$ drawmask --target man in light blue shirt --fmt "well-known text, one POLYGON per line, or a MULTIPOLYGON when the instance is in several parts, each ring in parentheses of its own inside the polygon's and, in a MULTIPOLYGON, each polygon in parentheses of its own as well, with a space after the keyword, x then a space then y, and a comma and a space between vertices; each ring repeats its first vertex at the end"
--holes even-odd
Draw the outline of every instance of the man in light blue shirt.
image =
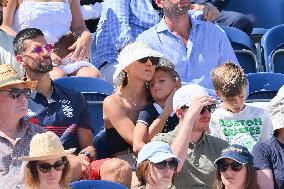
MULTIPOLYGON (((96 35, 96 45, 94 53, 93 62, 95 66, 99 69, 104 79, 112 83, 112 76, 115 70, 114 66, 117 62, 116 60, 119 52, 125 45, 136 40, 137 36, 144 31, 152 27, 160 21, 163 14, 155 4, 154 0, 105 0, 98 27, 96 35)), ((218 16, 218 9, 212 6, 205 8, 204 10, 205 14, 204 19, 210 21, 215 20, 218 16)), ((194 17, 200 16, 203 13, 200 11, 193 11, 194 17)))
POLYGON ((187 83, 193 83, 201 85, 206 88, 213 89, 213 85, 210 76, 211 70, 218 65, 230 60, 238 64, 238 62, 225 32, 217 25, 197 20, 188 15, 188 10, 191 5, 190 1, 184 0, 155 0, 158 6, 162 8, 164 12, 164 18, 157 24, 148 30, 139 35, 137 39, 138 40, 147 42, 153 49, 161 52, 176 65, 176 70, 181 77, 181 81, 187 83))

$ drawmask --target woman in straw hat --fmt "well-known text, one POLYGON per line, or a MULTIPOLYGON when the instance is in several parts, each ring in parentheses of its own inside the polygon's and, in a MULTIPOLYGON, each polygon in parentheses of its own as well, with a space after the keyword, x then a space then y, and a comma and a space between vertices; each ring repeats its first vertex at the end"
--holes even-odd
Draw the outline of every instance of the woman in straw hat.
POLYGON ((23 162, 18 160, 18 156, 27 155, 29 152, 29 145, 32 137, 37 133, 44 132, 43 128, 31 124, 27 122, 24 118, 28 111, 28 98, 35 87, 37 83, 36 81, 24 81, 20 79, 16 72, 11 65, 6 64, 2 64, 0 67, 0 188, 6 189, 14 188, 21 183, 23 172, 23 162))
POLYGON ((69 189, 70 179, 70 164, 66 156, 74 152, 75 148, 74 149, 64 150, 59 138, 55 133, 49 131, 41 134, 34 135, 30 144, 30 149, 29 156, 23 156, 18 159, 28 161, 25 168, 24 177, 24 184, 23 188, 34 189, 69 189))
POLYGON ((254 158, 254 166, 257 170, 257 182, 261 189, 271 188, 278 189, 284 189, 284 85, 279 90, 276 97, 273 98, 269 104, 269 109, 272 120, 273 128, 273 135, 268 139, 259 142, 253 147, 252 154, 254 158))
POLYGON ((148 105, 146 88, 146 84, 153 76, 157 64, 159 60, 163 55, 153 50, 146 44, 142 42, 134 42, 134 43, 127 45, 121 52, 118 58, 118 65, 112 79, 117 87, 115 93, 105 99, 103 105, 104 124, 106 131, 110 153, 111 153, 113 157, 118 157, 125 160, 131 164, 135 162, 132 153, 133 134, 134 124, 136 122, 139 112, 148 105))

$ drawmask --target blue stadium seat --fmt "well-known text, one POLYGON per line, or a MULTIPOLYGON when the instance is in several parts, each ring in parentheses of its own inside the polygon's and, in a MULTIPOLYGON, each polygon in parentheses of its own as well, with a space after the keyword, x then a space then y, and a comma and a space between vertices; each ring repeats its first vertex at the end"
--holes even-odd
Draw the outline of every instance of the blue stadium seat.
POLYGON ((284 24, 271 28, 262 38, 261 43, 263 49, 266 68, 267 71, 272 72, 280 73, 284 73, 284 24))
POLYGON ((247 76, 249 83, 249 94, 247 100, 247 102, 258 101, 269 101, 276 95, 278 91, 284 84, 284 74, 276 73, 259 72, 257 73, 252 73, 247 75, 247 76))
POLYGON ((94 138, 94 146, 96 150, 96 159, 102 159, 110 157, 111 154, 110 153, 107 147, 108 146, 106 132, 107 131, 103 130, 99 132, 94 138))
POLYGON ((231 0, 226 8, 226 10, 240 12, 248 16, 253 23, 254 29, 252 33, 252 34, 256 35, 263 34, 269 29, 275 26, 282 24, 284 24, 284 1, 282 0, 231 0))
POLYGON ((63 77, 65 78, 60 78, 53 81, 57 84, 65 87, 71 89, 81 92, 85 97, 87 101, 89 107, 89 111, 91 115, 92 127, 92 129, 94 136, 98 133, 103 129, 103 121, 102 104, 105 97, 112 94, 113 90, 113 86, 105 81, 100 79, 89 77, 63 77))
POLYGON ((71 188, 74 189, 128 189, 127 187, 118 183, 112 182, 113 181, 99 180, 82 180, 80 181, 72 182, 71 184, 71 188))
POLYGON ((234 27, 222 26, 223 29, 226 33, 230 41, 234 51, 241 66, 244 70, 246 74, 250 73, 254 73, 260 70, 261 68, 259 61, 258 61, 256 49, 252 42, 252 41, 248 35, 244 32, 234 27))

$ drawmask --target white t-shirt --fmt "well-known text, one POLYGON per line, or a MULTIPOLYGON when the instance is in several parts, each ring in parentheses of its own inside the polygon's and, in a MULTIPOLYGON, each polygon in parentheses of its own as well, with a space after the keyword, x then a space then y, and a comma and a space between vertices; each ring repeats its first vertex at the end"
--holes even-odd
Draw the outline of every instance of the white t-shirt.
POLYGON ((260 108, 246 105, 246 106, 241 112, 237 113, 233 113, 221 107, 217 109, 211 116, 210 127, 210 131, 212 136, 218 137, 229 142, 231 144, 237 143, 245 146, 251 151, 253 146, 260 140, 263 140, 270 137, 273 131, 271 118, 269 113, 267 110, 260 108))

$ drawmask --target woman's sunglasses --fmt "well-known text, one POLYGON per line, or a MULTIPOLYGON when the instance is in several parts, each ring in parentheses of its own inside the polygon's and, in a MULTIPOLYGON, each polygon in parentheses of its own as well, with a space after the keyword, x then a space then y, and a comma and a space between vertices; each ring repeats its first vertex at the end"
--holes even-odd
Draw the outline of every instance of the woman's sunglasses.
POLYGON ((37 164, 39 169, 42 173, 45 173, 50 172, 52 167, 57 171, 61 171, 65 168, 66 162, 67 161, 64 161, 60 160, 56 162, 52 165, 48 163, 39 163, 37 164))
MULTIPOLYGON (((210 104, 212 105, 204 106, 200 112, 200 114, 203 114, 206 110, 207 109, 209 113, 213 113, 214 112, 216 108, 216 104, 210 104)), ((185 105, 180 108, 182 109, 189 108, 189 106, 185 105)))
POLYGON ((45 44, 43 45, 38 45, 34 46, 32 50, 30 51, 33 53, 35 53, 39 55, 39 54, 43 53, 43 49, 47 49, 46 50, 49 54, 53 49, 54 48, 52 44, 45 44))
POLYGON ((236 172, 241 170, 243 165, 244 164, 242 164, 238 162, 235 161, 231 163, 227 163, 223 162, 219 164, 219 168, 220 172, 224 172, 227 171, 227 170, 229 167, 230 166, 232 170, 236 172))
POLYGON ((177 168, 178 164, 179 163, 175 160, 172 160, 168 161, 164 160, 164 161, 157 163, 153 163, 156 168, 161 169, 165 169, 167 165, 169 166, 171 170, 175 170, 177 168))
POLYGON ((148 60, 149 58, 150 60, 151 61, 153 65, 158 65, 160 58, 158 57, 153 57, 149 56, 151 57, 145 57, 138 60, 140 63, 145 64, 148 60))
POLYGON ((9 92, 9 96, 14 99, 15 99, 21 96, 21 94, 25 95, 27 99, 31 94, 32 93, 31 89, 27 88, 22 89, 16 88, 11 88, 8 90, 0 90, 1 91, 7 91, 9 92))

